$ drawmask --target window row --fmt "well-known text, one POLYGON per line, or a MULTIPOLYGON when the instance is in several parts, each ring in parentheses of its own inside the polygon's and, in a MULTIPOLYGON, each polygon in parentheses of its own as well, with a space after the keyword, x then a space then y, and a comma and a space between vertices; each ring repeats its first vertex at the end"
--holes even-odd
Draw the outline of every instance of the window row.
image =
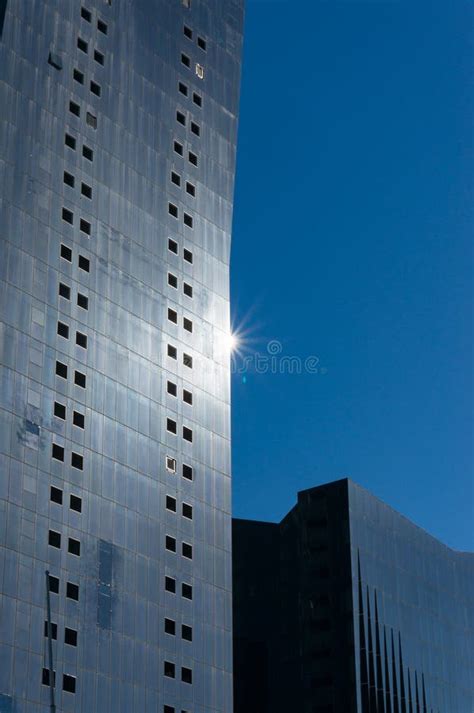
MULTIPOLYGON (((171 418, 167 418, 167 431, 173 435, 177 435, 177 422, 171 418)), ((193 432, 190 428, 183 426, 182 431, 182 435, 183 439, 189 442, 193 443, 193 432)))
MULTIPOLYGON (((56 367, 55 371, 56 375, 64 379, 68 379, 68 366, 62 362, 56 360, 56 367)), ((78 370, 74 370, 74 384, 84 389, 86 388, 86 375, 78 370)))
MULTIPOLYGON (((176 676, 176 667, 174 663, 168 661, 164 661, 164 674, 166 677, 175 678, 176 676)), ((181 667, 181 681, 192 685, 192 669, 185 667, 181 667)))
MULTIPOLYGON (((80 84, 84 85, 85 81, 85 77, 84 73, 76 68, 73 68, 73 79, 80 84)), ((95 96, 100 97, 101 95, 101 86, 96 82, 90 79, 89 88, 90 90, 95 96)))
MULTIPOLYGON (((66 132, 65 137, 65 145, 75 151, 77 146, 77 142, 76 138, 66 132)), ((93 161, 93 157, 94 153, 92 149, 83 143, 82 154, 84 158, 91 162, 93 161)))
MULTIPOLYGON (((169 201, 168 207, 168 211, 170 215, 177 219, 179 218, 179 211, 177 206, 169 201)), ((186 226, 190 228, 194 228, 193 221, 193 217, 184 211, 183 216, 183 221, 186 226)))
MULTIPOLYGON (((83 6, 81 8, 81 18, 85 20, 86 22, 91 23, 92 21, 92 12, 83 6)), ((97 29, 103 34, 107 35, 108 31, 108 27, 106 23, 99 18, 97 21, 97 29)))
MULTIPOLYGON (((75 186, 75 176, 64 170, 63 179, 63 183, 74 189, 75 186)), ((81 195, 85 197, 90 200, 92 199, 92 187, 84 182, 81 182, 81 195)))
MULTIPOLYGON (((174 140, 173 145, 173 149, 176 154, 182 157, 184 156, 184 148, 183 144, 176 140, 174 140)), ((194 152, 190 151, 188 153, 188 161, 197 168, 198 165, 198 156, 194 152)))
MULTIPOLYGON (((176 459, 168 455, 165 457, 166 469, 167 471, 175 475, 177 471, 177 463, 176 459)), ((182 477, 190 481, 193 481, 194 473, 192 466, 182 463, 182 477)))
MULTIPOLYGON (((50 486, 50 501, 63 506, 63 490, 54 486, 50 486)), ((82 512, 82 498, 73 494, 70 494, 69 506, 71 510, 80 513, 82 512)))
MULTIPOLYGON (((182 182, 181 177, 177 172, 171 170, 171 182, 178 187, 181 187, 182 182)), ((186 192, 192 197, 195 198, 196 196, 196 189, 194 185, 190 182, 186 180, 185 185, 186 192)))
MULTIPOLYGON (((57 334, 65 339, 69 339, 69 325, 63 322, 58 321, 57 326, 57 334)), ((87 344, 88 340, 87 335, 79 331, 76 331, 76 337, 75 341, 76 345, 82 348, 87 349, 87 344)))
MULTIPOLYGON (((166 550, 173 553, 177 553, 177 543, 176 538, 170 535, 166 535, 165 540, 165 546, 166 550)), ((193 559, 193 546, 190 544, 183 541, 182 543, 181 552, 182 556, 188 559, 193 559)))
MULTIPOLYGON (((178 85, 178 89, 179 93, 186 97, 190 94, 188 85, 179 80, 178 85)), ((196 92, 192 92, 192 98, 193 102, 199 107, 202 107, 202 96, 196 92)), ((196 68, 201 66, 200 65, 196 65, 196 68)))
MULTIPOLYGON (((169 307, 167 312, 168 320, 175 324, 178 324, 178 315, 177 311, 169 307)), ((183 328, 187 331, 191 333, 193 332, 193 321, 188 318, 183 317, 183 328)))
MULTIPOLYGON (((207 49, 207 43, 205 39, 198 35, 197 38, 197 43, 198 47, 204 51, 208 50, 207 49)), ((185 25, 183 27, 183 32, 186 37, 191 40, 193 39, 193 31, 189 26, 185 25)))
MULTIPOLYGON (((64 643, 68 645, 76 647, 77 643, 78 634, 77 630, 65 626, 64 633, 64 643)), ((56 623, 51 622, 50 626, 51 636, 52 640, 57 640, 57 634, 58 628, 56 623)), ((48 638, 48 622, 44 620, 44 636, 48 638)))
MULTIPOLYGON (((71 297, 71 287, 61 282, 59 283, 58 292, 59 296, 69 301, 70 301, 71 297)), ((81 308, 87 311, 88 310, 89 300, 87 296, 79 292, 77 294, 77 305, 81 308)))
MULTIPOLYGON (((169 286, 175 289, 179 288, 178 287, 178 277, 169 271, 167 280, 169 286)), ((187 297, 192 298, 193 296, 193 287, 189 283, 183 282, 183 292, 187 297)))
MULTIPOLYGON (((174 254, 179 255, 179 247, 177 242, 169 237, 168 242, 168 250, 174 254)), ((185 248, 183 251, 183 259, 187 262, 191 264, 193 263, 193 253, 189 250, 185 248)))
MULTIPOLYGON (((66 584, 66 598, 76 601, 79 601, 79 585, 68 581, 66 584)), ((60 582, 59 578, 55 576, 50 574, 49 577, 49 592, 55 594, 59 594, 60 582)))
MULTIPOLYGON (((86 111, 86 124, 95 130, 97 127, 97 117, 89 111, 86 111)), ((81 114, 81 109, 80 105, 75 102, 71 100, 69 103, 69 111, 76 117, 80 118, 81 114)))
MULTIPOLYGON (((60 533, 54 530, 49 530, 48 535, 48 544, 53 547, 59 549, 61 548, 61 541, 62 537, 60 533)), ((76 556, 80 556, 81 545, 80 541, 74 538, 70 537, 68 539, 68 553, 72 554, 76 556)))
MULTIPOLYGON (((177 110, 176 114, 176 118, 177 122, 183 126, 187 126, 187 119, 185 114, 178 110, 177 110)), ((192 121, 190 123, 190 128, 192 133, 199 137, 201 134, 201 128, 196 122, 192 121)))
MULTIPOLYGON (((68 262, 72 262, 72 249, 64 244, 60 244, 60 257, 68 262)), ((78 267, 86 272, 90 272, 90 260, 79 253, 78 260, 78 267)))
MULTIPOLYGON (((68 674, 63 674, 63 685, 62 687, 64 691, 72 693, 76 693, 76 677, 68 674)), ((42 674, 42 684, 46 686, 50 686, 50 674, 49 669, 43 667, 42 674)), ((53 685, 55 688, 56 682, 56 673, 57 672, 53 671, 53 685)))
MULTIPOLYGON (((58 401, 54 401, 54 415, 55 417, 65 421, 66 419, 66 406, 58 401)), ((85 426, 85 415, 77 411, 73 410, 73 425, 84 430, 85 426)))
MULTIPOLYGON (((169 380, 167 382, 167 393, 172 396, 177 397, 177 393, 178 391, 176 383, 169 380)), ((182 394, 182 398, 184 402, 190 405, 193 405, 193 394, 188 390, 183 388, 182 394)))
MULTIPOLYGON (((53 443, 51 452, 52 458, 61 462, 64 462, 65 458, 65 448, 55 443, 53 443)), ((79 470, 84 470, 84 460, 83 456, 75 452, 71 452, 71 466, 79 470)))
MULTIPOLYGON (((177 511, 177 500, 174 496, 168 495, 166 497, 166 509, 171 512, 176 513, 177 511)), ((190 520, 194 519, 193 518, 193 508, 190 504, 182 502, 182 516, 190 520)))
MULTIPOLYGON (((173 619, 165 618, 164 621, 164 631, 168 634, 174 636, 176 635, 176 623, 173 619)), ((188 641, 192 642, 193 638, 193 632, 192 627, 188 625, 182 624, 181 627, 181 635, 182 639, 188 641)))
MULTIPOLYGON (((74 226, 74 213, 70 210, 64 207, 62 209, 62 219, 67 223, 74 226)), ((79 226, 81 231, 90 238, 91 232, 91 223, 80 217, 80 221, 79 226)))
MULTIPOLYGON (((168 343, 167 348, 167 353, 168 357, 173 358, 171 359, 177 360, 177 356, 178 352, 176 347, 168 343)), ((183 365, 189 368, 193 369, 193 358, 190 354, 183 353, 183 365)))
MULTIPOLYGON (((181 596, 188 600, 193 600, 193 586, 187 583, 182 582, 181 589, 181 596)), ((165 591, 166 591, 172 594, 176 594, 176 579, 170 576, 165 576, 165 591)))
MULTIPOLYGON (((88 51, 89 47, 88 44, 84 39, 79 36, 77 39, 77 46, 79 50, 88 55, 88 51)), ((105 62, 105 55, 96 49, 94 49, 93 55, 93 59, 99 64, 103 66, 105 62)))

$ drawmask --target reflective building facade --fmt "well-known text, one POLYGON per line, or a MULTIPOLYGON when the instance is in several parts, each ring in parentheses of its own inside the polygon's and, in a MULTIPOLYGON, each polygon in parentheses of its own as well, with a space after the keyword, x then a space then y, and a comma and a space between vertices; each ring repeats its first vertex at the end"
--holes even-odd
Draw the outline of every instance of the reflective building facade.
POLYGON ((291 710, 300 713, 471 713, 474 709, 474 554, 454 552, 350 480, 342 480, 298 493, 298 503, 279 524, 233 520, 235 713, 278 713, 291 710))
POLYGON ((50 709, 50 684, 54 678, 57 711, 80 713, 229 713, 232 709, 229 312, 229 264, 243 17, 243 0, 3 0, 0 4, 0 713, 44 713, 50 709), (54 676, 49 675, 47 630, 51 630, 54 676), (51 604, 51 628, 46 613, 47 588, 51 604))

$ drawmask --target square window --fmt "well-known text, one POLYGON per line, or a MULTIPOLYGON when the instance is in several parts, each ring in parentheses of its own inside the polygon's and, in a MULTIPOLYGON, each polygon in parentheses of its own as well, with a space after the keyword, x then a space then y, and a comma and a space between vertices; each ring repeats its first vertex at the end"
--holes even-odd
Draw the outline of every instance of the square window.
POLYGON ((83 414, 76 411, 73 411, 73 424, 77 427, 84 429, 85 422, 85 418, 83 414))
POLYGON ((85 349, 87 349, 87 336, 81 332, 77 331, 76 334, 76 344, 81 347, 85 349))
POLYGON ((93 160, 93 150, 89 147, 85 145, 83 145, 82 153, 83 157, 90 161, 91 163, 93 160))
POLYGON ((165 576, 165 591, 167 591, 171 593, 176 593, 176 580, 173 578, 169 576, 165 576))
POLYGON ((50 489, 50 500, 55 503, 61 505, 63 504, 63 491, 57 487, 51 486, 50 489))
POLYGON ((191 520, 193 519, 193 508, 190 504, 186 503, 182 503, 182 513, 183 517, 184 517, 191 520))
POLYGON ((168 705, 164 705, 163 709, 163 713, 176 713, 176 711, 174 707, 168 705))
POLYGON ((181 180, 180 175, 173 171, 171 173, 171 182, 177 186, 180 187, 181 183, 181 180))
POLYGON ((80 221, 80 230, 87 235, 90 236, 91 232, 91 224, 87 221, 86 220, 81 218, 80 221))
POLYGON ((87 272, 91 271, 90 270, 90 260, 79 254, 78 263, 79 268, 87 272))
POLYGON ((83 456, 72 451, 71 456, 71 466, 77 469, 82 470, 83 470, 83 456))
POLYGON ((100 32, 106 35, 108 31, 108 28, 106 23, 99 19, 97 23, 97 27, 100 32))
POLYGON ((66 222, 72 225, 73 223, 73 212, 63 207, 62 211, 62 219, 66 222))
POLYGON ((174 383, 170 381, 167 381, 167 393, 175 397, 177 396, 177 385, 174 383))
POLYGON ((94 60, 99 64, 103 66, 105 61, 105 59, 104 54, 103 54, 97 50, 94 50, 94 60))
POLYGON ((193 33, 192 29, 185 25, 184 24, 183 30, 184 34, 187 38, 192 39, 193 35, 193 33))
POLYGON ((166 550, 167 550, 174 553, 176 552, 176 540, 174 537, 167 535, 166 538, 165 544, 166 550))
POLYGON ((186 182, 186 192, 193 197, 195 197, 196 193, 196 190, 194 185, 189 182, 186 182))
POLYGON ((70 297, 71 291, 70 287, 66 285, 63 283, 59 283, 59 295, 64 298, 70 301, 70 297))
POLYGON ((74 115, 78 117, 80 117, 80 107, 76 102, 70 101, 69 104, 69 111, 74 115))
POLYGON ((70 248, 63 244, 61 244, 60 251, 60 257, 70 262, 72 261, 72 251, 70 248))
POLYGON ((52 575, 49 575, 49 591, 52 593, 58 594, 59 592, 59 578, 56 577, 52 575))
POLYGON ((62 378, 67 379, 67 365, 64 364, 58 361, 56 361, 56 375, 60 376, 62 378))
POLYGON ((207 46, 206 40, 201 37, 198 36, 197 41, 197 43, 200 49, 201 49, 206 52, 207 46))
POLYGON ((70 497, 70 509, 79 513, 83 512, 82 511, 82 499, 78 496, 71 494, 70 497))
POLYGON ((73 538, 69 537, 68 542, 68 552, 76 556, 80 556, 80 541, 73 538))
POLYGON ((165 617, 164 622, 164 627, 165 633, 169 634, 174 636, 176 632, 176 624, 174 620, 165 617))
POLYGON ((61 534, 58 532, 51 530, 49 530, 48 537, 48 544, 51 546, 59 549, 61 546, 61 534))
POLYGON ((192 286, 187 283, 183 283, 183 291, 184 293, 187 297, 192 298, 193 296, 193 290, 192 286))
POLYGON ((86 375, 78 371, 75 371, 74 379, 74 383, 78 386, 85 389, 86 387, 86 375))
POLYGON ((202 99, 201 95, 197 94, 198 93, 193 93, 193 101, 198 107, 202 107, 202 99))
POLYGON ((67 419, 66 418, 66 407, 62 404, 58 402, 54 402, 54 416, 63 420, 67 419))
POLYGON ((188 480, 191 481, 193 480, 193 469, 190 465, 184 464, 183 463, 182 470, 182 477, 188 480))
POLYGON ((182 556, 188 559, 192 559, 193 557, 193 548, 191 544, 184 542, 182 544, 182 556))
POLYGON ((177 422, 170 418, 167 418, 167 431, 175 435, 176 435, 177 431, 177 422))
POLYGON ((183 364, 188 368, 193 368, 193 357, 185 353, 183 355, 183 364))
POLYGON ((73 72, 73 76, 74 80, 81 84, 84 84, 84 74, 77 69, 74 69, 73 72))
POLYGON ((70 338, 69 337, 69 326, 61 322, 57 322, 57 334, 62 337, 66 339, 70 338))
POLYGON ((167 471, 172 473, 176 473, 176 459, 169 456, 166 456, 166 467, 167 471))
POLYGON ((197 155, 192 152, 189 152, 188 157, 191 164, 197 167, 198 165, 198 159, 197 155))
POLYGON ((44 636, 48 638, 49 637, 49 633, 51 633, 51 639, 56 640, 57 640, 57 624, 52 622, 50 623, 50 627, 51 631, 50 632, 48 631, 49 627, 48 625, 48 621, 44 621, 44 636))
POLYGON ((182 638, 187 641, 192 641, 193 639, 192 631, 192 627, 188 625, 183 624, 182 627, 182 638))
POLYGON ((176 153, 181 156, 183 156, 184 150, 183 145, 176 141, 175 140, 173 146, 175 153, 176 153))
POLYGON ((168 285, 169 285, 174 288, 177 288, 178 286, 178 277, 171 273, 168 273, 168 285))
POLYGON ((97 83, 91 80, 90 85, 90 91, 95 95, 99 97, 101 96, 101 86, 97 83))
POLYGON ((91 22, 91 12, 84 7, 81 7, 81 17, 87 21, 87 22, 91 22))
POLYGON ((184 53, 181 53, 181 63, 188 68, 191 66, 191 61, 189 57, 184 53))
POLYGON ((63 690, 67 692, 75 694, 76 690, 76 677, 73 676, 68 674, 63 674, 63 690))
POLYGON ((76 150, 76 139, 70 135, 66 133, 65 136, 65 145, 74 150, 76 150))
POLYGON ((193 598, 193 590, 192 585, 184 583, 182 583, 182 597, 192 601, 193 598))
POLYGON ((192 133, 199 137, 200 135, 200 126, 194 122, 191 122, 191 129, 192 133))
POLYGON ((88 297, 78 292, 77 297, 77 305, 83 309, 88 311, 88 297))
POLYGON ((88 51, 88 43, 80 37, 78 37, 77 41, 77 45, 78 49, 85 53, 89 52, 88 51))
POLYGON ((167 346, 167 354, 170 358, 177 359, 177 348, 169 344, 167 346))
POLYGON ((191 405, 193 404, 193 394, 189 391, 185 389, 183 389, 183 401, 188 404, 191 405))
POLYGON ((166 677, 175 678, 175 664, 171 662, 167 661, 164 661, 164 674, 166 677))
POLYGON ((58 444, 53 443, 52 446, 52 458, 59 461, 64 462, 64 452, 65 452, 63 447, 58 445, 58 444))
POLYGON ((66 597, 71 599, 75 601, 79 601, 79 585, 69 582, 67 582, 66 589, 66 597))
POLYGON ((193 254, 190 250, 186 249, 184 249, 183 254, 183 259, 189 263, 192 264, 193 262, 193 254))
POLYGON ((170 203, 168 205, 168 210, 169 214, 176 218, 178 218, 178 208, 174 204, 170 203))
POLYGON ((92 199, 92 187, 84 183, 82 183, 81 186, 81 194, 87 198, 92 199))
POLYGON ((181 680, 186 683, 191 684, 192 684, 192 670, 186 667, 182 667, 181 672, 181 680))
POLYGON ((169 307, 167 312, 168 320, 174 323, 175 324, 177 324, 178 320, 178 316, 176 311, 170 308, 169 307))
POLYGON ((73 629, 66 627, 65 626, 64 639, 64 643, 68 645, 76 647, 77 645, 77 631, 73 629))
MULTIPOLYGON (((49 669, 43 667, 42 672, 42 684, 46 686, 50 686, 50 673, 49 669)), ((56 673, 54 670, 53 672, 53 688, 55 685, 56 677, 56 673)))
POLYGON ((177 503, 176 498, 168 495, 166 497, 166 509, 172 512, 176 513, 177 505, 177 503))
POLYGON ((97 117, 88 111, 86 114, 86 121, 87 125, 92 127, 93 129, 97 129, 97 117))
POLYGON ((188 87, 183 82, 179 82, 178 86, 179 92, 185 96, 188 96, 188 87))
POLYGON ((168 250, 173 253, 176 254, 178 254, 178 243, 172 239, 168 239, 168 250))
POLYGON ((190 319, 186 318, 183 318, 183 326, 185 330, 191 333, 193 332, 193 323, 190 319))
POLYGON ((192 228, 193 228, 193 217, 186 213, 184 213, 184 218, 183 216, 184 223, 187 227, 192 228))
POLYGON ((186 118, 184 114, 182 112, 178 111, 176 113, 176 118, 178 122, 179 123, 184 126, 186 125, 186 118))
POLYGON ((64 171, 63 178, 63 182, 74 189, 75 181, 75 180, 74 176, 66 171, 64 171))

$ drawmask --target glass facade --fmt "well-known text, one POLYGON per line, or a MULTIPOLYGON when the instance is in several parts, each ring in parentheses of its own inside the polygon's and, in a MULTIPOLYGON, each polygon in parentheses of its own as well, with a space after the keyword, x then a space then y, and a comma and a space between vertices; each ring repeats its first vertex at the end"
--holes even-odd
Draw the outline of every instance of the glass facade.
POLYGON ((343 480, 298 493, 298 503, 280 524, 233 520, 235 713, 276 713, 293 710, 310 713, 469 713, 474 710, 474 555, 451 550, 351 481, 343 480))
POLYGON ((46 713, 50 708, 48 637, 51 633, 57 711, 80 713, 229 713, 232 709, 232 673, 229 317, 229 264, 243 17, 243 0, 10 0, 0 3, 0 713, 46 713), (46 589, 52 608, 48 624, 46 589))

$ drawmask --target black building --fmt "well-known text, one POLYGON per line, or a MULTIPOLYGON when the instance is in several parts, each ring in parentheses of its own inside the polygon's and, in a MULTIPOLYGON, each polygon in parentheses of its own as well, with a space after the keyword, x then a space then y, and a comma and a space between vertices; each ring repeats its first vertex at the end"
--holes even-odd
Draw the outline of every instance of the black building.
POLYGON ((473 713, 474 707, 474 554, 454 552, 350 480, 342 480, 298 493, 297 504, 279 524, 233 520, 234 650, 234 687, 235 713, 473 713))

